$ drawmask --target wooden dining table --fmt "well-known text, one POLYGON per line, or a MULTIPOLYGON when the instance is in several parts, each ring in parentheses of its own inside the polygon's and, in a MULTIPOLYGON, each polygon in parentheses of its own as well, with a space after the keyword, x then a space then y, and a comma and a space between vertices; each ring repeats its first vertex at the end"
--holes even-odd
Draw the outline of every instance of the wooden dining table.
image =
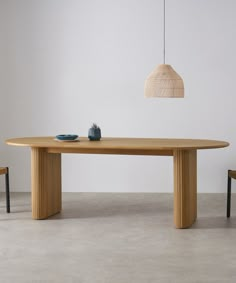
POLYGON ((105 137, 98 141, 89 141, 88 138, 80 137, 79 141, 69 142, 56 141, 54 136, 49 137, 26 137, 14 138, 6 140, 7 145, 20 146, 26 146, 31 148, 31 177, 32 207, 32 219, 45 219, 60 212, 62 208, 61 162, 61 154, 100 154, 123 155, 171 156, 173 156, 174 178, 174 224, 176 228, 188 228, 194 223, 197 217, 197 150, 223 148, 229 146, 229 142, 213 140, 193 139, 157 138, 131 138, 105 137))

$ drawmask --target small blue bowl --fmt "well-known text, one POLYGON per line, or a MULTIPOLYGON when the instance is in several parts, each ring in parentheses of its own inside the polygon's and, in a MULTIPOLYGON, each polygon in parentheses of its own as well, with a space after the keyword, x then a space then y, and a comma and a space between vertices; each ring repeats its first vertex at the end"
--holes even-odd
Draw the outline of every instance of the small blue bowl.
POLYGON ((55 137, 59 140, 74 140, 79 137, 77 136, 79 135, 71 134, 59 134, 61 135, 58 135, 55 137))

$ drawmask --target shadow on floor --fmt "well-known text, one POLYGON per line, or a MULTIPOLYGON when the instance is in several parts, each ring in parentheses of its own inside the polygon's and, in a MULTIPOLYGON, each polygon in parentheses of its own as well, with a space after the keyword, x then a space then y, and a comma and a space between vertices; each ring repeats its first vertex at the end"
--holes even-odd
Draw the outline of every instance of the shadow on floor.
POLYGON ((197 221, 196 222, 192 227, 194 229, 218 229, 227 228, 236 229, 236 217, 227 218, 226 216, 210 216, 206 217, 198 217, 197 221))
POLYGON ((118 203, 120 204, 114 204, 104 203, 100 205, 88 202, 87 204, 83 203, 78 204, 78 202, 70 202, 71 203, 67 203, 63 208, 62 212, 49 218, 52 220, 58 219, 79 218, 95 218, 129 216, 133 215, 143 217, 141 216, 147 217, 148 215, 153 216, 157 215, 158 217, 172 215, 172 209, 165 204, 157 204, 156 202, 152 202, 141 204, 143 203, 124 204, 118 203))

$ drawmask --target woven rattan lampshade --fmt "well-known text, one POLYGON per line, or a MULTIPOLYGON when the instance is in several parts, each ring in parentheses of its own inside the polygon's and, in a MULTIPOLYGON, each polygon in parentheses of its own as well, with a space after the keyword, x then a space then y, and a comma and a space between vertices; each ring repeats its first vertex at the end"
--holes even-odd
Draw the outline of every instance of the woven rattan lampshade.
POLYGON ((163 12, 164 26, 163 34, 164 36, 163 41, 164 45, 163 52, 163 62, 164 64, 162 64, 156 67, 150 74, 147 78, 145 82, 144 93, 145 97, 164 97, 179 98, 184 97, 184 84, 182 79, 175 71, 170 65, 166 64, 165 63, 165 0, 163 0, 163 12))
POLYGON ((166 97, 179 98, 184 97, 184 84, 182 79, 174 70, 170 65, 165 64, 161 64, 155 68, 147 78, 145 82, 145 90, 144 88, 145 97, 166 97))

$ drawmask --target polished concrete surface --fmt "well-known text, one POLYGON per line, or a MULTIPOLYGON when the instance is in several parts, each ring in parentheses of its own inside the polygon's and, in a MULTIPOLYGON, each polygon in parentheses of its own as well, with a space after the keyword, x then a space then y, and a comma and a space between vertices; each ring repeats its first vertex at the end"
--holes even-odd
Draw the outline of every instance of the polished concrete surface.
POLYGON ((63 212, 47 220, 32 220, 30 208, 30 193, 11 193, 11 214, 5 214, 5 195, 1 192, 0 199, 0 283, 54 282, 61 283, 161 283, 220 282, 236 282, 236 194, 232 199, 232 216, 230 220, 225 217, 226 203, 226 194, 198 194, 198 220, 191 229, 178 230, 173 227, 172 209, 173 195, 169 194, 139 193, 63 193, 63 212))

